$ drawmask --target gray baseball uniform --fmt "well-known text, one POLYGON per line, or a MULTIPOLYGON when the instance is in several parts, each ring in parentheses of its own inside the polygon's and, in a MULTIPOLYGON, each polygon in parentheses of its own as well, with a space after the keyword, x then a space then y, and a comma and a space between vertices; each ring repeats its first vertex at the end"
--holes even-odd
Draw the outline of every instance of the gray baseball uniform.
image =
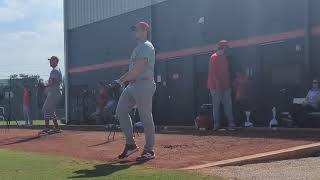
MULTIPOLYGON (((61 97, 61 93, 60 88, 62 80, 62 75, 60 70, 56 68, 53 68, 50 74, 50 76, 49 80, 51 79, 55 79, 56 81, 56 83, 55 84, 51 86, 46 88, 47 96, 47 97, 43 106, 42 110, 45 116, 53 116, 55 114, 56 108, 57 105, 61 97)), ((51 117, 47 117, 49 118, 51 117)))
POLYGON ((137 106, 139 113, 140 118, 143 124, 144 128, 146 144, 144 149, 148 151, 153 151, 155 135, 155 130, 152 113, 152 101, 156 88, 154 80, 155 50, 151 42, 147 41, 142 43, 138 43, 138 45, 133 51, 131 58, 132 62, 129 68, 132 68, 135 61, 142 58, 147 58, 147 63, 141 72, 134 81, 130 82, 128 86, 124 90, 119 100, 116 112, 116 114, 119 119, 121 128, 125 135, 127 144, 134 144, 133 130, 132 121, 129 115, 129 113, 135 105, 137 106))

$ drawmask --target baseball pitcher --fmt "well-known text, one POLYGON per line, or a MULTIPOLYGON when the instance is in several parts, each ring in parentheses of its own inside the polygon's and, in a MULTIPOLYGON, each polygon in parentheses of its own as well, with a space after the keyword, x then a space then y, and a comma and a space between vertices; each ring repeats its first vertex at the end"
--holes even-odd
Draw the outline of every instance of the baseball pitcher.
POLYGON ((124 90, 119 100, 116 112, 116 114, 119 119, 121 128, 126 138, 126 144, 123 153, 117 157, 123 159, 128 157, 139 150, 139 147, 136 145, 133 134, 133 128, 132 121, 129 115, 129 113, 135 105, 137 106, 141 120, 143 124, 145 135, 145 139, 146 143, 143 151, 140 157, 137 158, 137 161, 141 161, 150 160, 155 158, 154 150, 155 136, 155 130, 152 113, 152 101, 156 88, 154 78, 155 50, 151 42, 148 41, 148 38, 150 27, 146 22, 140 22, 131 27, 138 45, 133 51, 131 58, 131 63, 128 72, 123 75, 118 81, 120 84, 124 84, 125 82, 129 82, 129 84, 124 90))
POLYGON ((57 68, 59 61, 58 57, 54 56, 53 56, 49 59, 50 65, 53 68, 50 74, 49 80, 46 89, 47 96, 42 109, 44 115, 45 123, 45 129, 44 129, 38 133, 41 134, 45 134, 60 133, 61 131, 58 124, 57 120, 56 111, 56 107, 62 95, 60 89, 61 84, 62 80, 62 75, 60 69, 57 68), (54 124, 54 129, 50 129, 49 126, 49 120, 52 120, 54 124))

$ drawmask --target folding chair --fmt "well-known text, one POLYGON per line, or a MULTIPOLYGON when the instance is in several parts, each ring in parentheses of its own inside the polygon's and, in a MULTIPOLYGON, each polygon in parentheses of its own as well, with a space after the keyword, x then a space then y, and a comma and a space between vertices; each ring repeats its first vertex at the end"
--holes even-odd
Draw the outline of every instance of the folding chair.
POLYGON ((5 118, 5 111, 4 107, 0 107, 0 120, 2 121, 6 121, 5 118))
POLYGON ((5 108, 4 107, 0 107, 0 120, 6 123, 4 123, 6 126, 5 131, 9 129, 9 122, 6 120, 5 115, 5 108))
MULTIPOLYGON (((112 114, 111 118, 109 119, 110 121, 106 124, 105 129, 105 130, 108 135, 108 141, 110 141, 110 138, 113 132, 113 136, 112 139, 114 142, 115 133, 118 129, 119 123, 117 118, 115 114, 117 105, 117 101, 113 100, 112 100, 107 103, 107 105, 103 108, 102 112, 103 116, 107 113, 106 112, 107 111, 112 113, 108 113, 106 114, 112 114), (108 132, 109 130, 109 134, 108 132)), ((105 116, 103 119, 105 120, 105 116)))
MULTIPOLYGON (((109 124, 105 126, 106 132, 110 131, 109 132, 108 137, 108 141, 110 141, 110 138, 112 134, 112 140, 113 142, 115 138, 115 134, 119 129, 119 125, 120 127, 119 121, 117 117, 114 112, 114 115, 112 116, 110 124, 109 124)), ((133 126, 133 131, 137 136, 141 136, 140 135, 138 131, 138 128, 136 127, 135 126, 136 123, 135 120, 138 114, 136 113, 138 112, 137 107, 134 107, 132 111, 132 113, 130 113, 130 116, 132 120, 133 126)))
MULTIPOLYGON (((108 85, 109 92, 113 100, 109 101, 107 105, 106 106, 112 113, 113 114, 111 118, 110 124, 106 124, 105 129, 107 134, 109 130, 108 139, 109 142, 111 135, 114 142, 115 134, 119 129, 120 125, 118 118, 115 114, 116 114, 116 110, 119 98, 120 98, 122 91, 121 85, 120 87, 118 83, 112 83, 108 85)), ((137 106, 133 107, 133 113, 130 113, 131 118, 133 123, 133 128, 135 124, 135 122, 136 116, 138 111, 137 110, 137 106)), ((139 136, 139 134, 140 133, 136 132, 137 136, 139 136)), ((134 132, 135 132, 135 128, 134 127, 134 132)))
POLYGON ((136 135, 139 137, 140 136, 139 131, 141 129, 143 129, 143 124, 140 125, 142 126, 141 128, 138 124, 140 121, 140 119, 137 106, 134 106, 132 112, 131 117, 133 125, 133 132, 137 134, 136 135))
POLYGON ((106 128, 106 132, 110 131, 109 132, 108 137, 108 141, 110 141, 110 138, 112 134, 112 141, 116 140, 115 139, 115 134, 116 132, 119 128, 119 122, 115 114, 114 116, 113 114, 112 118, 111 123, 104 128, 106 128))

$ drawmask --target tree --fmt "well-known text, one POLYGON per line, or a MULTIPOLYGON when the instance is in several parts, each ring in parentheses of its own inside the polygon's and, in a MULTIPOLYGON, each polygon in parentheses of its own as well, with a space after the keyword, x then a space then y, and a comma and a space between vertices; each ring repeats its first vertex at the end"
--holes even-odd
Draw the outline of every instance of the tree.
POLYGON ((19 74, 19 77, 22 79, 26 79, 24 80, 28 79, 32 79, 37 81, 37 83, 40 79, 40 76, 38 75, 31 75, 23 74, 19 74))
POLYGON ((16 74, 12 74, 14 75, 10 75, 10 79, 18 79, 18 75, 16 74))

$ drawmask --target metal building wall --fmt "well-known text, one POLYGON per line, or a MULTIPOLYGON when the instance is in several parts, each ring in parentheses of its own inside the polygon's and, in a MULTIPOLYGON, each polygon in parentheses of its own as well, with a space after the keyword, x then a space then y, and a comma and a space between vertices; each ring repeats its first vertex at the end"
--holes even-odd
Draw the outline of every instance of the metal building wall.
POLYGON ((162 2, 167 0, 65 0, 66 15, 68 24, 67 25, 67 29, 71 29, 86 25, 103 20, 116 16, 129 12, 150 6, 154 4, 162 2))
POLYGON ((231 0, 198 0, 195 2, 192 0, 170 0, 170 1, 157 5, 152 9, 153 31, 153 37, 158 51, 165 51, 181 49, 196 46, 216 43, 220 39, 234 40, 261 35, 277 33, 303 28, 304 24, 304 8, 304 1, 298 0, 254 0, 243 0, 239 1, 231 0), (206 18, 204 24, 197 23, 200 17, 206 18), (298 13, 296 13, 297 8, 300 8, 298 13), (175 8, 179 6, 179 11, 175 8))
POLYGON ((309 0, 310 2, 310 26, 313 27, 317 27, 315 28, 311 28, 311 32, 312 36, 310 42, 310 57, 312 72, 313 72, 312 76, 320 78, 320 71, 319 73, 320 65, 320 53, 319 49, 320 45, 320 13, 319 9, 320 5, 320 1, 318 0, 309 0))
MULTIPOLYGON (((131 32, 130 27, 138 21, 145 21, 151 24, 151 7, 147 6, 138 10, 132 11, 121 15, 109 17, 109 18, 98 22, 67 30, 68 42, 66 43, 67 47, 67 51, 68 67, 70 68, 108 62, 118 59, 127 59, 130 55, 132 50, 136 44, 131 32)), ((107 69, 103 69, 87 74, 69 74, 69 112, 72 111, 73 107, 77 103, 75 99, 79 94, 80 90, 74 91, 75 87, 87 88, 91 90, 95 88, 98 81, 110 82, 117 77, 119 77, 122 73, 126 71, 128 66, 124 66, 119 69, 117 68, 113 70, 107 69)), ((70 120, 77 119, 71 113, 70 120)), ((94 102, 90 102, 90 108, 95 106, 94 102)))
POLYGON ((106 62, 111 61, 117 59, 126 59, 130 56, 132 48, 135 46, 135 42, 131 32, 130 27, 138 21, 142 21, 151 22, 151 7, 146 7, 135 11, 130 12, 125 15, 115 16, 102 21, 85 26, 68 30, 69 45, 68 52, 70 61, 69 62, 69 67, 76 67, 106 62))
MULTIPOLYGON (((245 42, 250 38, 258 36, 260 40, 269 35, 275 34, 281 36, 287 32, 296 36, 282 40, 286 47, 290 48, 289 55, 282 63, 289 61, 303 63, 303 52, 295 52, 296 45, 303 45, 303 37, 300 33, 304 26, 304 1, 298 0, 261 0, 257 1, 247 0, 238 1, 230 0, 172 0, 114 16, 89 25, 73 28, 68 30, 69 40, 68 44, 70 64, 70 68, 96 64, 128 58, 132 49, 135 45, 128 28, 133 23, 140 20, 146 20, 152 24, 152 37, 158 54, 180 50, 214 44, 220 39, 224 39, 245 42), (198 23, 200 17, 205 17, 205 24, 198 23)), ((209 54, 201 55, 194 54, 172 58, 164 58, 157 62, 157 74, 162 74, 162 80, 170 79, 170 72, 166 72, 169 68, 173 69, 177 66, 184 70, 178 83, 187 82, 193 87, 197 86, 198 90, 180 85, 185 94, 181 105, 169 104, 167 100, 171 93, 168 86, 164 87, 158 82, 158 90, 155 98, 158 102, 174 109, 155 109, 162 114, 171 114, 167 112, 187 112, 188 118, 183 117, 176 122, 165 122, 160 119, 162 124, 189 125, 192 121, 191 112, 201 104, 209 101, 205 81, 207 74, 207 63, 209 54)), ((240 64, 253 70, 254 78, 257 82, 261 80, 260 68, 261 64, 261 44, 253 44, 231 49, 230 52, 232 64, 240 64)), ((126 66, 101 69, 70 74, 71 85, 88 84, 92 86, 99 80, 111 80, 119 76, 126 66)), ((312 25, 320 25, 317 10, 318 0, 311 0, 313 5, 311 7, 312 25)), ((320 41, 312 36, 312 47, 316 48, 320 41)), ((319 58, 318 51, 314 49, 312 57, 319 58)))
MULTIPOLYGON (((126 55, 126 53, 118 53, 114 51, 111 53, 109 52, 113 50, 114 46, 110 49, 111 45, 110 44, 110 38, 115 37, 112 33, 107 36, 102 32, 112 32, 116 33, 121 26, 116 25, 112 28, 108 29, 109 26, 102 26, 94 28, 101 32, 88 32, 90 29, 80 28, 85 26, 109 19, 115 18, 122 14, 129 13, 138 9, 148 8, 150 5, 163 2, 168 0, 64 0, 64 11, 65 43, 65 65, 66 71, 78 62, 88 64, 104 61, 110 58, 108 54, 117 57, 122 55, 126 55), (78 38, 77 33, 73 33, 80 29, 84 30, 85 35, 81 34, 78 38), (81 52, 83 53, 77 56, 74 56, 74 51, 81 52), (99 42, 101 39, 109 39, 109 42, 99 42), (96 37, 93 38, 89 35, 96 34, 96 37), (101 45, 96 46, 97 42, 101 45), (86 45, 90 45, 87 49, 86 45)), ((67 87, 65 94, 66 114, 66 118, 69 119, 71 110, 70 107, 72 103, 71 100, 72 93, 69 88, 74 84, 81 84, 88 79, 88 76, 83 76, 86 78, 81 80, 81 82, 74 81, 73 76, 66 72, 66 79, 65 83, 67 87)), ((135 21, 144 19, 150 21, 150 10, 147 16, 143 17, 136 17, 135 21)), ((130 24, 124 24, 123 32, 130 24)), ((99 76, 96 75, 91 78, 101 77, 101 73, 99 72, 99 76)), ((92 82, 91 86, 96 83, 89 80, 88 82, 92 82)), ((122 37, 117 39, 122 41, 122 37)), ((119 52, 119 47, 115 49, 119 52)), ((134 22, 126 22, 131 24, 134 22)), ((124 38, 130 39, 125 36, 124 38)), ((122 23, 120 20, 118 23, 122 23)), ((105 70, 101 71, 105 73, 105 70)))
MULTIPOLYGON (((259 0, 261 1, 244 0, 240 1, 228 0, 221 1, 217 0, 199 0, 196 2, 180 0, 172 0, 152 7, 153 36, 153 40, 157 50, 159 53, 164 52, 214 44, 221 39, 234 40, 244 39, 251 37, 260 36, 291 31, 303 28, 304 24, 304 16, 300 14, 295 13, 297 7, 303 7, 304 2, 299 0, 285 0, 281 1, 273 0, 267 1, 259 0), (198 20, 204 16, 204 23, 199 23, 198 20), (180 7, 178 12, 175 7, 180 7)), ((158 62, 156 69, 160 69, 155 75, 162 74, 162 79, 167 84, 158 83, 158 91, 156 95, 158 105, 154 106, 159 114, 155 114, 155 118, 166 119, 166 124, 178 124, 191 125, 193 116, 201 104, 210 102, 209 93, 206 84, 209 54, 203 55, 193 54, 193 55, 168 59, 158 62), (165 70, 159 68, 171 66, 179 62, 181 69, 178 69, 174 72, 180 76, 178 81, 169 76, 171 72, 160 73, 165 70), (190 57, 195 61, 194 69, 191 68, 186 71, 179 71, 183 68, 187 68, 190 57), (169 117, 160 117, 168 114, 171 116, 177 116, 168 123, 169 117), (179 94, 175 93, 176 88, 169 83, 178 84, 179 94), (191 75, 192 79, 184 80, 191 75), (187 88, 185 84, 186 81, 190 86, 187 88), (163 113, 171 110, 171 113, 163 113), (182 58, 185 62, 180 62, 182 58), (167 97, 170 97, 169 102, 167 97)), ((231 69, 232 74, 241 68, 249 69, 252 71, 254 80, 257 82, 261 79, 260 74, 260 49, 259 45, 240 47, 229 50, 231 69)), ((290 42, 290 46, 293 50, 296 44, 303 44, 303 40, 298 42, 290 42)), ((287 58, 295 61, 297 55, 301 58, 301 54, 293 54, 287 58)), ((261 89, 256 88, 258 92, 261 89)), ((288 63, 284 59, 283 62, 288 63)), ((259 87, 259 83, 255 86, 259 87)))

